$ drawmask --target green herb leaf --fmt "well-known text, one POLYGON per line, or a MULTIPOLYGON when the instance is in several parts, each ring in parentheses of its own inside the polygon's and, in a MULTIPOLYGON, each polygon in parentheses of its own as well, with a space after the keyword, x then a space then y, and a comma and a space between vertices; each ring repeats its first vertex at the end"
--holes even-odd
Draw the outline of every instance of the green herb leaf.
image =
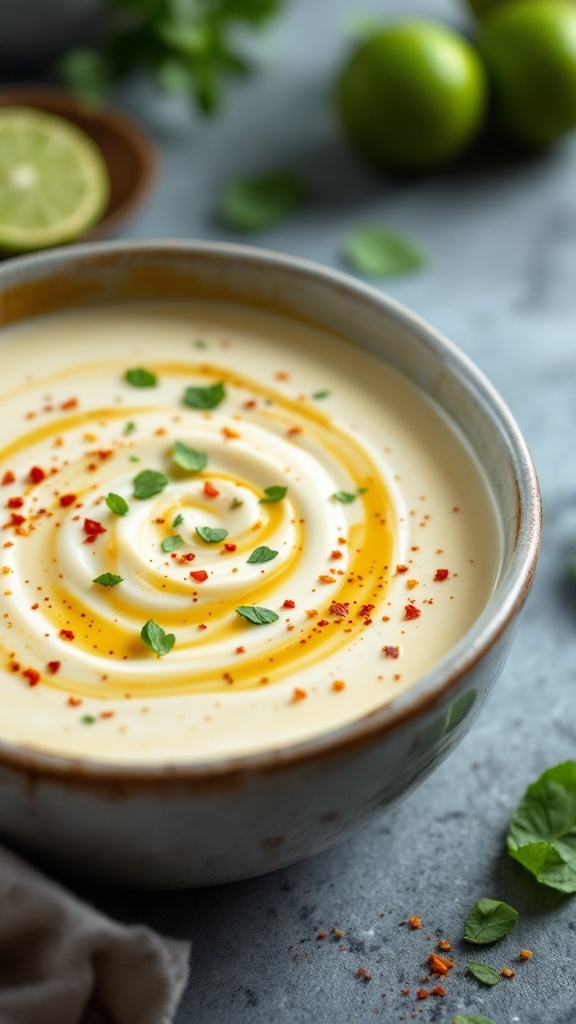
POLYGON ((340 490, 332 494, 332 498, 344 504, 351 503, 356 500, 358 493, 351 493, 340 490))
POLYGON ((202 410, 210 410, 219 406, 226 396, 223 382, 219 382, 205 387, 195 386, 191 386, 186 389, 183 400, 185 404, 192 408, 202 410))
POLYGON ((97 722, 97 718, 95 716, 86 714, 81 717, 81 722, 87 725, 91 725, 97 722))
POLYGON ((138 368, 128 369, 125 374, 125 380, 134 387, 142 388, 153 387, 157 385, 157 378, 155 374, 144 368, 140 367, 138 368))
POLYGON ((348 263, 356 272, 369 277, 389 277, 420 269, 427 263, 422 252, 408 239, 399 233, 384 227, 366 225, 357 229, 349 236, 345 249, 345 256, 348 263))
POLYGON ((168 478, 163 474, 159 472, 150 470, 142 470, 134 479, 134 497, 140 499, 145 499, 162 492, 168 484, 168 478))
POLYGON ((112 492, 110 492, 106 497, 105 502, 109 509, 116 515, 124 516, 128 514, 129 510, 128 503, 120 496, 112 492))
POLYGON ((225 539, 228 535, 228 530, 221 528, 214 528, 207 526, 202 527, 196 527, 196 533, 205 541, 209 543, 216 543, 225 539))
POLYGON ((93 579, 92 583, 96 583, 106 587, 111 587, 117 585, 124 580, 121 576, 108 572, 106 572, 93 579))
POLYGON ((139 462, 141 461, 139 457, 132 455, 130 456, 129 457, 129 461, 132 462, 139 462))
POLYGON ((172 523, 172 527, 175 528, 179 526, 184 520, 182 513, 178 513, 174 519, 172 523))
POLYGON ((230 505, 230 509, 233 510, 242 506, 243 505, 243 501, 239 500, 238 498, 234 497, 230 505))
POLYGON ((287 493, 288 487, 286 486, 271 486, 264 488, 264 496, 258 500, 261 503, 275 503, 283 499, 287 493))
POLYGON ((206 453, 198 451, 189 447, 182 442, 175 441, 172 451, 172 458, 181 468, 189 472, 195 473, 204 469, 207 465, 208 457, 206 453))
POLYGON ((535 783, 529 785, 519 806, 510 819, 507 844, 510 855, 534 875, 539 882, 564 893, 576 893, 576 761, 567 761, 545 771, 535 783))
POLYGON ((177 534, 168 536, 162 540, 161 545, 162 549, 165 553, 169 553, 174 551, 184 543, 182 537, 177 534))
POLYGON ((247 560, 248 564, 264 563, 273 559, 278 556, 278 551, 273 550, 266 546, 258 546, 251 554, 247 560))
POLYGON ((123 431, 123 436, 127 436, 131 434, 136 431, 137 427, 135 421, 128 421, 125 425, 123 431))
POLYGON ((453 1018, 452 1024, 493 1024, 493 1021, 484 1016, 478 1016, 470 1017, 466 1015, 456 1014, 453 1018))
POLYGON ((235 609, 237 613, 251 623, 256 625, 269 624, 279 619, 279 615, 273 611, 260 606, 240 606, 235 609))
POLYGON ((195 339, 193 343, 194 347, 198 349, 205 349, 208 347, 206 342, 204 340, 200 339, 195 339))
POLYGON ((142 628, 141 633, 141 638, 146 645, 157 653, 159 657, 166 655, 173 648, 175 641, 175 636, 172 634, 166 634, 164 630, 150 618, 142 628))
POLYGON ((325 390, 320 390, 313 393, 312 396, 313 399, 320 400, 329 397, 331 391, 325 390))
POLYGON ((293 173, 280 171, 230 183, 224 191, 219 208, 219 217, 227 227, 246 232, 262 230, 281 222, 291 215, 303 203, 306 193, 306 189, 301 179, 293 173))
POLYGON ((506 903, 487 898, 480 898, 466 919, 464 931, 464 939, 468 942, 476 944, 486 944, 494 942, 500 939, 514 927, 519 916, 518 912, 506 903))
POLYGON ((484 964, 477 962, 472 962, 467 965, 468 971, 482 983, 488 986, 493 986, 499 983, 502 979, 501 974, 492 968, 484 964))

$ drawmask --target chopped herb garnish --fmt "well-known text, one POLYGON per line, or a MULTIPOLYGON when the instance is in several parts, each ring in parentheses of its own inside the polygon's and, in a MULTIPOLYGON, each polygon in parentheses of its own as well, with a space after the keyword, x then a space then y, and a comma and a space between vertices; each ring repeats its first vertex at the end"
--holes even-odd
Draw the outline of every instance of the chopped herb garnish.
POLYGON ((123 578, 121 576, 108 572, 106 572, 97 577, 93 579, 93 583, 96 583, 106 587, 111 587, 116 585, 123 581, 123 578))
POLYGON ((207 454, 196 450, 179 441, 175 441, 172 451, 172 458, 176 464, 186 471, 195 473, 200 471, 206 467, 208 459, 207 454))
POLYGON ((228 531, 223 528, 214 528, 207 526, 203 527, 196 527, 196 533, 205 541, 209 543, 215 543, 224 540, 228 535, 228 531))
POLYGON ((81 717, 81 721, 83 724, 90 725, 96 723, 97 719, 95 716, 86 714, 81 717))
POLYGON ((114 514, 123 516, 127 515, 129 511, 129 507, 124 498, 117 494, 110 492, 106 497, 105 501, 107 506, 114 514))
POLYGON ((135 421, 128 421, 125 425, 123 431, 123 435, 126 436, 131 434, 136 431, 137 427, 135 421))
POLYGON ((183 400, 185 404, 192 408, 202 410, 209 410, 219 406, 225 397, 225 390, 223 382, 219 382, 205 387, 193 386, 187 388, 185 392, 183 400))
POLYGON ((169 553, 174 551, 184 543, 184 542, 181 536, 177 534, 168 536, 162 540, 161 545, 162 549, 165 553, 169 553))
POLYGON ((240 606, 235 609, 237 613, 251 623, 256 625, 269 624, 279 619, 279 615, 272 610, 257 606, 240 606))
POLYGON ((153 496, 163 491, 168 483, 168 478, 163 474, 159 472, 151 470, 144 470, 134 478, 134 497, 140 499, 145 499, 153 496))
POLYGON ((356 500, 357 493, 351 493, 340 490, 332 494, 332 498, 344 504, 351 503, 356 500))
POLYGON ((128 369, 125 374, 125 380, 134 387, 144 388, 149 387, 153 387, 157 385, 157 378, 155 374, 144 368, 141 367, 137 368, 128 369))
POLYGON ((255 231, 267 228, 287 218, 304 201, 306 189, 301 179, 291 172, 279 171, 252 178, 232 182, 224 190, 219 209, 219 217, 227 226, 239 231, 255 231))
POLYGON ((141 638, 146 645, 157 653, 159 657, 168 654, 173 647, 175 642, 175 638, 174 634, 166 634, 164 630, 150 618, 142 628, 141 633, 141 638))
POLYGON ((484 964, 477 962, 472 962, 467 965, 468 971, 482 983, 488 986, 493 986, 499 983, 502 979, 501 974, 492 968, 484 964))
POLYGON ((320 400, 329 397, 331 391, 325 390, 320 390, 313 393, 312 396, 313 399, 320 400))
POLYGON ((175 528, 179 526, 184 520, 182 513, 178 513, 174 519, 172 523, 172 527, 175 528))
POLYGON ((354 271, 368 277, 390 277, 421 269, 427 262, 423 253, 415 244, 398 232, 384 227, 370 225, 358 228, 349 236, 344 253, 346 260, 354 271))
POLYGON ((140 462, 141 460, 139 457, 132 455, 130 456, 129 457, 129 461, 132 462, 140 462))
POLYGON ((273 559, 278 556, 278 551, 273 550, 266 546, 258 546, 251 554, 247 560, 248 564, 264 563, 273 559))
POLYGON ((234 497, 230 505, 230 509, 233 510, 242 506, 243 505, 243 501, 235 497, 234 497))
POLYGON ((565 893, 576 893, 576 761, 570 760, 546 770, 537 781, 529 785, 520 804, 510 820, 507 838, 507 844, 510 855, 535 876, 538 882, 565 893))
POLYGON ((515 909, 503 902, 487 898, 480 898, 466 919, 464 930, 464 939, 468 942, 476 944, 486 944, 494 942, 500 939, 510 931, 515 925, 519 915, 515 909))
POLYGON ((206 341, 205 341, 201 339, 195 339, 193 342, 194 347, 198 349, 205 349, 208 347, 206 341))
POLYGON ((477 1016, 471 1017, 466 1015, 456 1014, 453 1018, 452 1024, 493 1024, 492 1020, 484 1016, 477 1016))
POLYGON ((287 493, 288 487, 286 486, 271 486, 264 488, 264 496, 258 500, 261 503, 274 503, 283 499, 287 493))

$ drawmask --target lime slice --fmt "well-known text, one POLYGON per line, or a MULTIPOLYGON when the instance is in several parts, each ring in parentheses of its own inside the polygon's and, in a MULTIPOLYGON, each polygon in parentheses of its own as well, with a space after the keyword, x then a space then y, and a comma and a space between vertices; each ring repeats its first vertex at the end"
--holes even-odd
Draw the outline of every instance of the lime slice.
POLYGON ((87 134, 65 119, 43 111, 25 107, 6 107, 0 110, 0 248, 12 251, 22 251, 42 248, 74 240, 98 221, 106 206, 109 194, 109 179, 106 165, 100 151, 87 134))

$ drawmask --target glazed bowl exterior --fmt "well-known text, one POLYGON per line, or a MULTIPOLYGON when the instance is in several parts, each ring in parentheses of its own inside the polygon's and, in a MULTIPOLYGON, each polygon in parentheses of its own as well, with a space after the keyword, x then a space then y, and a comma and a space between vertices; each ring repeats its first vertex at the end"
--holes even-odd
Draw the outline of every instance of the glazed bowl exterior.
POLYGON ((292 746, 256 755, 207 763, 130 767, 54 756, 0 741, 0 832, 22 848, 117 883, 135 886, 178 887, 210 885, 258 875, 318 853, 364 826, 407 792, 443 759, 468 730, 501 671, 509 651, 517 617, 532 581, 540 538, 540 499, 536 476, 523 439, 502 400, 474 365, 454 346, 416 316, 378 292, 333 270, 274 253, 233 244, 173 242, 87 244, 9 261, 0 268, 0 326, 47 312, 112 301, 173 298, 214 298, 255 305, 326 328, 359 344, 393 365, 432 396, 467 435, 493 487, 503 536, 503 565, 495 593, 474 626, 438 665, 395 701, 337 730, 292 746))

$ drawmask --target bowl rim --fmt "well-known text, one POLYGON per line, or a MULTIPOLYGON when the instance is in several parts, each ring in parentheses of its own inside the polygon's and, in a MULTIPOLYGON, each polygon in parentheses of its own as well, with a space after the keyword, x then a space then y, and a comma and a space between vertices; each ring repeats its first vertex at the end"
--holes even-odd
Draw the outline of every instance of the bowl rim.
POLYGON ((380 290, 341 271, 307 259, 259 247, 231 242, 172 239, 153 239, 81 243, 8 259, 0 267, 0 300, 4 286, 41 279, 42 274, 80 261, 88 265, 97 257, 123 259, 185 255, 238 261, 288 276, 304 278, 317 285, 366 302, 409 331, 436 353, 441 353, 452 375, 457 370, 460 381, 474 400, 485 403, 504 443, 503 454, 516 472, 516 535, 507 569, 499 579, 497 588, 477 620, 454 647, 413 685, 399 697, 335 729, 280 748, 256 753, 197 762, 117 763, 54 754, 0 739, 0 767, 9 766, 44 778, 48 776, 94 784, 121 781, 144 785, 166 783, 172 780, 208 783, 230 777, 276 772, 292 765, 303 766, 319 759, 340 756, 344 750, 371 743, 440 703, 494 646, 522 607, 532 582, 540 545, 542 512, 539 483, 527 445, 510 410, 493 385, 472 360, 440 332, 415 313, 380 290))

